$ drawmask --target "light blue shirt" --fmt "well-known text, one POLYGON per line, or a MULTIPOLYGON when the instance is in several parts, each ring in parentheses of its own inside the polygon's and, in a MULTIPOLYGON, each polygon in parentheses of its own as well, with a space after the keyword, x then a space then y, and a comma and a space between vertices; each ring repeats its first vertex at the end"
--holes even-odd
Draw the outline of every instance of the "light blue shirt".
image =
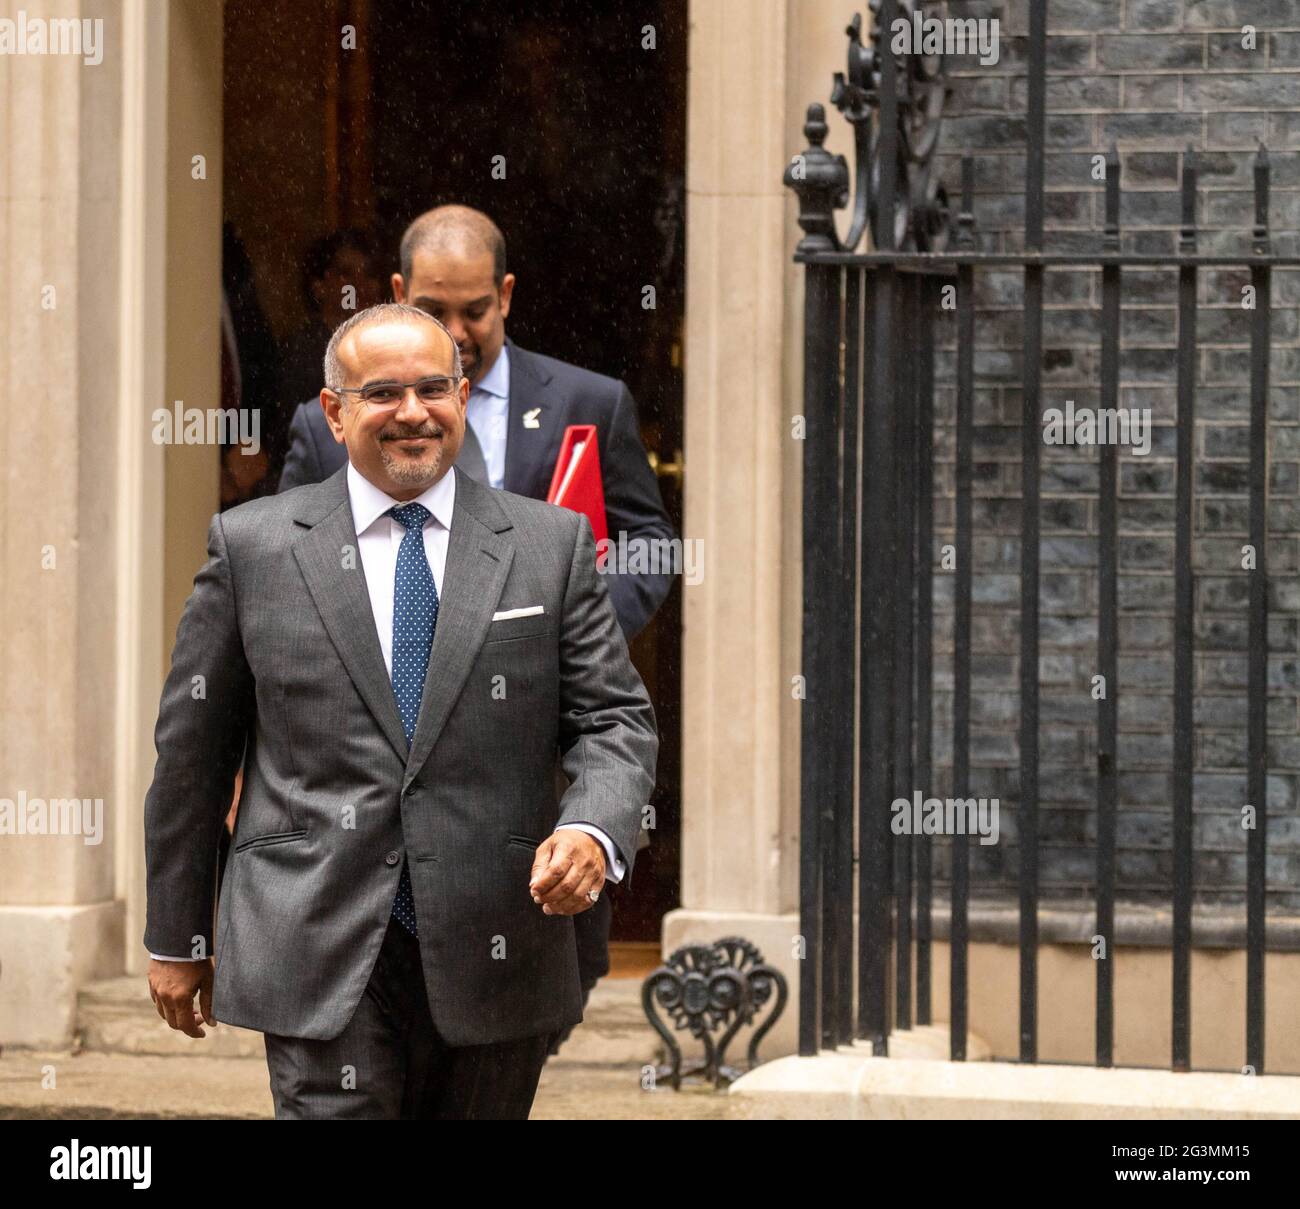
POLYGON ((509 407, 509 370, 508 347, 504 344, 494 364, 484 377, 472 387, 468 400, 467 417, 481 448, 492 488, 501 490, 504 484, 509 407))

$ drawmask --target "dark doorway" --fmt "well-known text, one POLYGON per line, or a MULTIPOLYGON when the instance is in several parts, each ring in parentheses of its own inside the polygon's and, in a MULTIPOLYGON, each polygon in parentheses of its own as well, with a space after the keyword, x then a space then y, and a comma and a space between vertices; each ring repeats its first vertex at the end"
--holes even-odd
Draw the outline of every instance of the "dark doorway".
MULTIPOLYGON (((267 6, 255 0, 227 0, 225 11, 223 200, 227 231, 226 278, 245 406, 260 407, 269 458, 264 482, 237 487, 244 495, 273 490, 289 418, 304 392, 292 375, 289 351, 310 327, 311 298, 301 278, 308 254, 323 238, 348 227, 371 239, 380 282, 396 269, 399 235, 415 214, 453 200, 484 209, 507 237, 509 269, 518 279, 507 331, 522 346, 625 380, 637 400, 645 446, 657 461, 665 506, 681 532, 682 353, 687 12, 685 0, 624 0, 601 4, 571 0, 483 0, 472 7, 431 0, 303 0, 267 6)), ((657 941, 663 914, 679 904, 681 585, 631 648, 654 701, 661 737, 652 846, 638 856, 635 894, 614 893, 613 937, 622 941, 657 941)))

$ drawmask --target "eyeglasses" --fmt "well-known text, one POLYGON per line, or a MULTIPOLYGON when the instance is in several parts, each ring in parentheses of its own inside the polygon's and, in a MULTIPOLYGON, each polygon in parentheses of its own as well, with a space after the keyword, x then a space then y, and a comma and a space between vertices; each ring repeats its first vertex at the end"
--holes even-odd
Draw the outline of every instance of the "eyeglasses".
POLYGON ((420 401, 426 405, 445 400, 455 395, 459 384, 457 379, 441 376, 430 376, 408 383, 385 381, 369 383, 360 388, 333 388, 333 393, 342 394, 353 393, 359 395, 362 402, 375 409, 395 409, 402 403, 408 389, 414 388, 420 401))

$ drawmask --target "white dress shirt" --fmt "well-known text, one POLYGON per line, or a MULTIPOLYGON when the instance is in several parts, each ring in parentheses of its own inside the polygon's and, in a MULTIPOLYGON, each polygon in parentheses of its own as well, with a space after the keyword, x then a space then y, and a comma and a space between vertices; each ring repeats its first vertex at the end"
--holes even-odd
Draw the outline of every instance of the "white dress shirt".
POLYGON ((506 454, 509 405, 509 364, 508 347, 504 343, 496 360, 491 368, 477 384, 472 387, 467 404, 467 418, 481 447, 491 486, 499 490, 503 488, 506 454))
MULTIPOLYGON (((394 590, 398 552, 406 528, 386 513, 393 507, 412 502, 422 504, 431 514, 423 529, 424 548, 437 592, 442 595, 451 524, 455 505, 455 474, 450 471, 413 501, 398 501, 388 496, 358 472, 349 461, 346 472, 349 498, 362 566, 385 666, 391 679, 394 590)), ((576 829, 591 835, 600 843, 606 854, 606 880, 617 884, 625 875, 626 867, 609 835, 595 825, 584 823, 562 824, 558 829, 576 829)), ((157 960, 188 961, 194 958, 149 954, 157 960)), ((484 454, 493 473, 488 444, 484 443, 484 454)), ((503 441, 500 467, 505 466, 503 441)))

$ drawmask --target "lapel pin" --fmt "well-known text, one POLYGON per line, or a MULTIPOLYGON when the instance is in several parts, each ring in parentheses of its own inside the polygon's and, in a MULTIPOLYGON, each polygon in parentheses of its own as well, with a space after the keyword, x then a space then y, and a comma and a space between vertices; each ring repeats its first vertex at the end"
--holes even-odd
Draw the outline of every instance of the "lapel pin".
POLYGON ((541 408, 536 406, 523 414, 523 427, 531 429, 538 429, 540 425, 539 417, 541 408))

